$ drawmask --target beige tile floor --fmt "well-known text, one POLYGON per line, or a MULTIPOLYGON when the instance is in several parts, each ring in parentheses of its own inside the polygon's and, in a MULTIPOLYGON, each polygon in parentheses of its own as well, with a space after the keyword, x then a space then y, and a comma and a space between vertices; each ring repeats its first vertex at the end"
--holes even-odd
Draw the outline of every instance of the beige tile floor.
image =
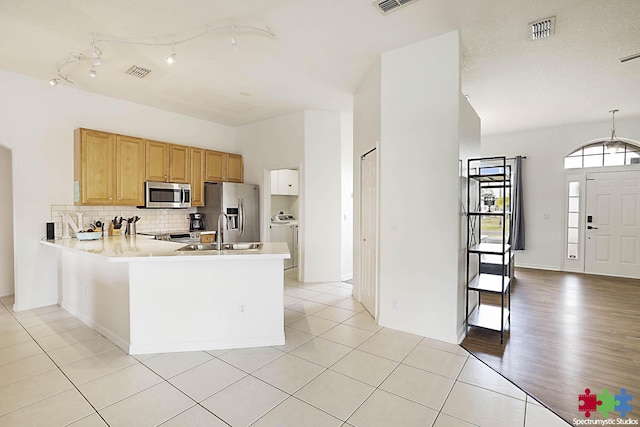
POLYGON ((290 270, 285 273, 285 345, 274 347, 130 356, 57 305, 16 313, 12 312, 13 297, 0 298, 0 426, 250 426, 462 426, 555 427, 566 423, 458 346, 379 327, 359 303, 351 298, 351 285, 344 283, 303 284, 295 281, 295 271, 290 270))

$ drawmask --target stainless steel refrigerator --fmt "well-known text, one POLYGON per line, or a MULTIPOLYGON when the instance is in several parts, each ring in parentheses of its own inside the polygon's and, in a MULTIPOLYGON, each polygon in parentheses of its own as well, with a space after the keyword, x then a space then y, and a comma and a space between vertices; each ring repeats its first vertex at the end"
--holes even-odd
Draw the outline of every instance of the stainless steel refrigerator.
MULTIPOLYGON (((230 227, 221 229, 225 242, 260 242, 259 209, 259 190, 257 185, 234 183, 205 183, 205 206, 197 208, 197 212, 205 214, 205 224, 207 230, 217 230, 219 213, 226 213, 230 227)), ((224 228, 224 219, 222 224, 224 228)))

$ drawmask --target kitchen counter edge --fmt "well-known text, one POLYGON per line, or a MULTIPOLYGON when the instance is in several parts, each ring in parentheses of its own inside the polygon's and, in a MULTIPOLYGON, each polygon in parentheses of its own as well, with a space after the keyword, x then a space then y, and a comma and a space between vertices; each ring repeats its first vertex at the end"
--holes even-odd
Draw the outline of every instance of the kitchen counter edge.
POLYGON ((58 249, 104 257, 111 262, 153 262, 157 261, 168 262, 241 259, 245 260, 249 258, 264 259, 272 258, 289 259, 290 255, 287 244, 283 242, 264 242, 262 248, 257 250, 211 251, 204 253, 181 253, 175 251, 186 245, 182 243, 156 240, 152 237, 139 235, 132 238, 123 236, 107 237, 98 240, 82 241, 75 238, 50 240, 41 239, 40 244, 58 249))

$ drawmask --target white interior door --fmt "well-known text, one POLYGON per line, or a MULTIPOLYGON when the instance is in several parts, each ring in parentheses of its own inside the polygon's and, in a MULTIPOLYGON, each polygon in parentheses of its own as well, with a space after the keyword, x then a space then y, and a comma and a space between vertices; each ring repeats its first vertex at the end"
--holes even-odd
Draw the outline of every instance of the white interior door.
POLYGON ((614 172, 592 173, 587 175, 586 214, 585 273, 640 278, 640 171, 626 171, 622 172, 614 172))
POLYGON ((360 301, 371 314, 376 318, 377 300, 377 262, 378 258, 377 243, 378 239, 377 214, 378 197, 377 180, 377 151, 373 150, 361 159, 361 222, 360 261, 360 301))

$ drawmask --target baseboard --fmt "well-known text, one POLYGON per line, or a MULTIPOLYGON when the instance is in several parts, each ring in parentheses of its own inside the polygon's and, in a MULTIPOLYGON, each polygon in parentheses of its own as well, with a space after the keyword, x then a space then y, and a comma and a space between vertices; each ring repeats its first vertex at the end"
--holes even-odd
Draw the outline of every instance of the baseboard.
POLYGON ((342 276, 341 282, 342 280, 343 282, 348 280, 353 279, 353 274, 349 274, 349 275, 342 276))
POLYGON ((76 308, 66 305, 63 300, 61 307, 68 311, 68 312, 76 317, 86 325, 100 334, 112 342, 124 351, 128 353, 129 351, 129 341, 122 338, 108 329, 95 322, 78 312, 76 308))
POLYGON ((457 341, 458 345, 460 345, 466 336, 466 331, 467 327, 465 322, 458 331, 457 336, 457 341))
POLYGON ((160 353, 194 351, 201 351, 205 349, 213 350, 261 347, 276 346, 285 344, 285 338, 284 334, 278 335, 279 336, 267 337, 250 338, 243 340, 225 340, 201 341, 174 343, 135 344, 130 345, 126 352, 132 355, 160 353))
POLYGON ((24 311, 29 310, 45 307, 55 305, 59 305, 57 301, 56 299, 56 301, 52 301, 48 303, 43 303, 38 305, 28 306, 20 306, 15 303, 13 305, 13 311, 16 312, 24 311))
POLYGON ((541 270, 554 271, 561 271, 561 269, 557 266, 546 266, 544 265, 526 264, 523 265, 517 264, 515 266, 516 270, 518 268, 524 268, 541 270))

